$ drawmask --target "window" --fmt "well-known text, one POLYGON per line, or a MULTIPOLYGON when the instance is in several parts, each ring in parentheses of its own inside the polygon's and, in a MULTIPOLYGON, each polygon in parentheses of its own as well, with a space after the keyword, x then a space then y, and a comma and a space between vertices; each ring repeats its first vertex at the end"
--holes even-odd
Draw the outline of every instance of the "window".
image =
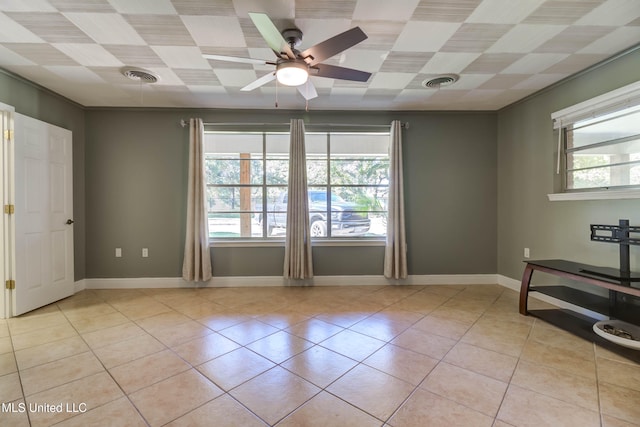
MULTIPOLYGON (((207 183, 209 226, 210 237, 214 239, 283 239, 286 232, 287 193, 289 150, 289 134, 285 132, 234 132, 206 131, 205 136, 205 160, 207 183)), ((315 238, 379 238, 385 236, 389 161, 388 156, 389 132, 307 132, 305 136, 311 235, 315 238)))
POLYGON ((555 127, 560 130, 562 160, 563 186, 564 191, 602 191, 640 188, 640 84, 634 84, 554 114, 555 127))

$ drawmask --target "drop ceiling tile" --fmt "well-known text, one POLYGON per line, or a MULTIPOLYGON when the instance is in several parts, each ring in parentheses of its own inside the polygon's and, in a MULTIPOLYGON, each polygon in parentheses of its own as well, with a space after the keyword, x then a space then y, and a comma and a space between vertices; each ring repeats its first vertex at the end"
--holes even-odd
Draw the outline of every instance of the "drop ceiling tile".
POLYGON ((36 64, 32 61, 5 47, 0 45, 0 66, 5 67, 10 69, 13 66, 23 66, 34 65, 36 64))
POLYGON ((426 21, 449 22, 464 22, 469 16, 478 6, 483 0, 462 0, 454 2, 445 0, 422 0, 415 9, 413 14, 412 19, 426 21))
POLYGON ((488 72, 489 73, 466 74, 462 74, 457 82, 449 86, 440 87, 440 91, 451 91, 470 90, 478 88, 491 79, 496 75, 488 72))
POLYGON ((181 19, 198 46, 204 46, 239 47, 245 47, 246 45, 243 33, 238 20, 236 17, 218 16, 182 16, 181 19))
POLYGON ((507 74, 521 74, 526 75, 539 73, 544 71, 550 67, 566 59, 570 55, 561 53, 531 53, 517 60, 503 70, 502 73, 507 74))
POLYGON ((543 4, 522 21, 525 23, 538 24, 563 25, 567 25, 572 24, 586 14, 604 2, 606 0, 582 0, 578 1, 568 0, 550 0, 543 4))
POLYGON ((414 77, 414 73, 388 72, 379 72, 371 78, 368 85, 369 89, 404 89, 414 77))
POLYGON ((297 0, 295 3, 296 8, 295 10, 296 18, 304 18, 319 19, 323 18, 338 19, 353 19, 353 15, 357 0, 346 0, 342 1, 328 0, 297 0))
POLYGON ((530 89, 534 91, 539 90, 567 77, 567 74, 547 74, 539 73, 531 76, 525 80, 518 84, 513 87, 515 89, 530 89))
POLYGON ((408 21, 413 14, 419 0, 390 1, 382 2, 378 0, 358 0, 353 15, 353 19, 358 20, 370 20, 374 21, 378 20, 395 21, 408 21))
POLYGON ((204 15, 227 16, 235 16, 234 2, 231 0, 218 0, 214 1, 206 0, 170 0, 178 14, 183 15, 204 15))
POLYGON ((458 73, 465 69, 470 64, 478 58, 482 54, 478 53, 459 53, 437 52, 433 56, 420 72, 427 74, 435 74, 458 73))
POLYGON ((58 11, 65 12, 99 12, 101 13, 114 12, 114 9, 107 0, 48 0, 58 11))
POLYGON ((527 79, 529 76, 525 74, 499 74, 493 76, 478 87, 479 89, 498 90, 504 90, 512 88, 515 85, 527 79))
POLYGON ((401 33, 406 23, 397 21, 362 21, 354 20, 352 22, 352 26, 358 26, 364 31, 368 38, 359 44, 358 47, 363 49, 380 50, 392 50, 400 33, 401 33))
POLYGON ((610 55, 598 54, 573 54, 575 55, 570 55, 565 59, 552 66, 545 70, 545 73, 569 75, 575 73, 591 66, 607 58, 610 55))
POLYGON ((480 74, 497 73, 501 72, 516 61, 525 56, 521 54, 503 53, 499 53, 497 54, 483 54, 462 71, 462 73, 480 74))
POLYGON ((610 33, 593 42, 576 53, 584 54, 604 54, 609 55, 612 53, 621 51, 636 44, 640 41, 640 26, 629 26, 616 29, 610 33))
POLYGON ((545 25, 519 24, 512 28, 488 49, 486 53, 529 53, 559 33, 567 28, 567 26, 555 25, 545 25))
POLYGON ((511 29, 513 25, 491 24, 472 24, 466 23, 461 25, 453 35, 452 35, 440 49, 445 52, 483 52, 487 50, 511 29))
POLYGON ((387 56, 384 62, 380 68, 380 71, 385 72, 394 72, 417 73, 421 70, 433 55, 433 53, 417 52, 395 52, 391 51, 387 56))
POLYGON ((471 14, 465 22, 474 23, 503 24, 515 24, 519 23, 542 4, 546 0, 530 0, 524 1, 502 0, 484 0, 471 14))
POLYGON ((166 65, 149 46, 110 45, 104 45, 105 48, 123 63, 130 66, 151 67, 160 67, 166 65))
POLYGON ((170 14, 168 15, 176 14, 177 12, 172 4, 170 0, 108 0, 111 5, 120 13, 125 14, 147 14, 151 15, 155 14, 159 15, 170 14))
POLYGON ((628 23, 640 17, 640 2, 636 0, 609 0, 597 7, 577 21, 575 25, 612 26, 628 23))
POLYGON ((182 68, 205 69, 209 69, 211 68, 208 61, 202 57, 201 51, 196 47, 161 46, 152 46, 153 51, 171 68, 182 68))
POLYGON ((289 19, 294 19, 296 16, 296 4, 295 0, 263 0, 259 1, 253 0, 233 0, 233 6, 236 12, 231 14, 246 18, 249 12, 265 13, 273 19, 280 19, 284 18, 289 19))
POLYGON ((44 66, 47 65, 77 65, 76 61, 61 52, 52 46, 47 44, 27 43, 5 43, 4 45, 6 48, 31 61, 35 64, 44 66))
POLYGON ((437 52, 459 30, 461 24, 424 21, 411 21, 406 24, 404 29, 400 34, 395 44, 394 51, 424 52, 437 52))
POLYGON ((96 42, 102 44, 133 45, 145 45, 146 43, 135 30, 121 15, 113 13, 66 13, 65 16, 78 27, 88 35, 96 42))
POLYGON ((572 53, 584 48, 610 32, 615 28, 596 26, 571 26, 558 34, 534 50, 541 53, 572 53))
POLYGON ((188 46, 194 45, 194 41, 179 16, 165 15, 135 15, 125 15, 125 18, 140 35, 149 45, 188 46))
POLYGON ((25 12, 56 12, 57 10, 46 0, 3 0, 0 4, 0 10, 4 11, 25 12))
POLYGON ((42 43, 43 41, 40 37, 33 33, 4 14, 0 12, 0 42, 19 43, 42 43))
POLYGON ((228 86, 240 88, 245 86, 249 84, 258 78, 254 70, 243 70, 221 69, 214 70, 216 75, 219 80, 224 86, 228 86))
POLYGON ((44 68, 61 77, 62 77, 63 81, 70 85, 83 84, 100 84, 105 83, 100 76, 96 74, 88 68, 81 66, 45 66, 44 68))
POLYGON ((351 25, 351 21, 346 19, 296 19, 295 24, 303 33, 302 42, 298 49, 302 51, 308 48, 348 30, 357 25, 351 25))
MULTIPOLYGON (((149 68, 149 71, 155 74, 159 77, 158 81, 150 86, 154 87, 155 89, 159 89, 158 86, 184 86, 184 83, 182 81, 171 68, 161 67, 155 68, 149 68)), ((176 88, 172 88, 169 90, 176 90, 176 88)))
POLYGON ((100 45, 96 44, 85 44, 87 43, 75 44, 58 43, 53 45, 53 46, 80 64, 86 66, 121 66, 125 65, 100 45))
POLYGON ((339 65, 343 67, 352 68, 369 72, 375 72, 379 70, 387 56, 388 52, 384 51, 363 50, 363 49, 352 48, 340 54, 339 61, 339 65))
POLYGON ((61 14, 57 13, 21 12, 8 12, 7 15, 18 23, 46 41, 50 43, 91 43, 92 41, 87 35, 61 14))

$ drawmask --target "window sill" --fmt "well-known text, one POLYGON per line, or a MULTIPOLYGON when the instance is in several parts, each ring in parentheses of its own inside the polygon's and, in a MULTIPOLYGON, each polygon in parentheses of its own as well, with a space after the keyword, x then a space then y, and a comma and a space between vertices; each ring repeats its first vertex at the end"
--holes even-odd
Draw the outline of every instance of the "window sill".
POLYGON ((549 201, 571 201, 594 200, 610 200, 633 199, 640 199, 640 189, 631 189, 629 190, 616 190, 596 191, 574 192, 547 194, 549 201))
MULTIPOLYGON (((284 247, 285 243, 284 239, 237 239, 235 240, 213 240, 209 242, 209 247, 284 247)), ((323 247, 327 246, 332 247, 343 246, 341 247, 352 246, 357 247, 380 246, 385 246, 385 239, 361 239, 353 238, 351 239, 322 239, 312 241, 312 247, 323 247)))

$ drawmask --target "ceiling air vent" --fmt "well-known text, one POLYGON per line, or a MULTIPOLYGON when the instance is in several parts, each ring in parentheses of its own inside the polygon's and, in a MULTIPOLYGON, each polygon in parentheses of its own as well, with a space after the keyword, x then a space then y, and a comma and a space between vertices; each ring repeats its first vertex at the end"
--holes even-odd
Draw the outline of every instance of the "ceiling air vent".
POLYGON ((447 75, 442 75, 427 79, 422 82, 422 86, 426 88, 437 89, 447 86, 451 85, 459 80, 459 76, 456 74, 445 74, 447 75))
POLYGON ((122 68, 122 74, 131 80, 138 81, 142 83, 155 83, 159 81, 159 76, 156 74, 144 69, 138 68, 122 68))

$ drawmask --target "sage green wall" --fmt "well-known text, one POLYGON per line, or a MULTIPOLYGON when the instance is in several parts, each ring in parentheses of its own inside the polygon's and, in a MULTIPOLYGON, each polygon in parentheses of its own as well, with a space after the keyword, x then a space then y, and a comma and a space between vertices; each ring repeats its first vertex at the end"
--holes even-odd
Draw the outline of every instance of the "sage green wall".
MULTIPOLYGON (((498 114, 498 273, 517 280, 521 277, 523 269, 523 247, 530 247, 532 259, 559 258, 600 265, 617 266, 619 258, 618 245, 591 242, 589 225, 594 223, 605 224, 617 224, 618 219, 629 219, 632 225, 640 225, 640 200, 560 201, 550 202, 546 194, 560 191, 560 179, 555 174, 557 137, 552 128, 551 113, 634 82, 640 77, 640 49, 626 55, 541 93, 532 98, 501 110, 498 114)), ((631 247, 631 267, 640 268, 640 250, 636 247, 631 247)))
POLYGON ((0 102, 13 106, 16 112, 30 117, 73 131, 73 175, 74 243, 74 276, 76 281, 86 278, 85 265, 85 229, 86 225, 85 204, 85 182, 84 167, 85 145, 85 124, 84 111, 82 107, 60 96, 26 81, 4 72, 0 68, 0 102))
MULTIPOLYGON (((340 112, 244 110, 130 109, 86 109, 87 144, 86 157, 87 250, 87 278, 125 277, 175 277, 181 275, 184 233, 188 147, 188 129, 179 125, 180 118, 201 117, 206 122, 286 123, 291 118, 304 118, 307 123, 344 123, 389 124, 394 118, 411 123, 404 133, 404 168, 409 274, 440 274, 495 273, 497 268, 496 113, 430 112, 340 112), (115 247, 123 248, 123 258, 114 258, 115 247), (149 247, 149 258, 141 258, 142 247, 149 247)), ((282 274, 284 250, 280 247, 243 248, 213 247, 212 252, 214 276, 277 276, 282 274)), ((382 274, 383 247, 323 247, 314 247, 314 271, 318 275, 382 274)))

